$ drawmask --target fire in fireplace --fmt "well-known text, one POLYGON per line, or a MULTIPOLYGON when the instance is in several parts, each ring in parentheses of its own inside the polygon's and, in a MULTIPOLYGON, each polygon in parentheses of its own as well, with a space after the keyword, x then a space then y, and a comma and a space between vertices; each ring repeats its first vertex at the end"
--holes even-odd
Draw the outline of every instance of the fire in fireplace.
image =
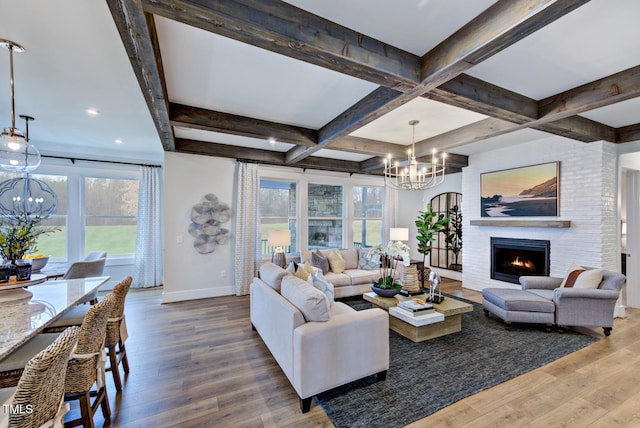
POLYGON ((549 275, 550 269, 550 241, 544 240, 501 238, 491 237, 491 278, 494 279, 519 284, 519 277, 525 275, 549 275))

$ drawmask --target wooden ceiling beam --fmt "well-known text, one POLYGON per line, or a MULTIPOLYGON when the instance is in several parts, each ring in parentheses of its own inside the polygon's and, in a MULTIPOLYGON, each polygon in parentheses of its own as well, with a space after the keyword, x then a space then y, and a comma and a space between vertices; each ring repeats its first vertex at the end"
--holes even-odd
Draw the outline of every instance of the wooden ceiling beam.
POLYGON ((158 40, 153 15, 145 14, 139 1, 113 0, 106 0, 130 61, 163 147, 167 151, 173 151, 175 147, 174 137, 169 120, 168 105, 168 99, 158 40))
POLYGON ((640 140, 640 123, 635 124, 623 127, 617 129, 618 137, 618 143, 625 143, 640 140))
POLYGON ((276 141, 307 146, 312 146, 316 144, 317 136, 317 131, 311 129, 293 126, 216 111, 174 103, 170 103, 170 120, 172 125, 208 131, 217 132, 262 139, 274 138, 276 141))
MULTIPOLYGON (((468 156, 448 153, 446 160, 447 173, 460 172, 462 168, 468 166, 468 156)), ((361 162, 361 171, 365 172, 369 172, 383 169, 385 165, 384 161, 385 157, 374 157, 361 162)), ((418 162, 432 162, 432 155, 417 157, 418 162)))
POLYGON ((586 3, 589 0, 566 0, 560 1, 538 0, 499 0, 421 58, 421 82, 412 89, 402 92, 387 88, 380 88, 348 109, 319 130, 318 144, 313 147, 296 147, 287 152, 287 162, 294 163, 329 145, 335 140, 347 135, 416 97, 420 96, 444 83, 484 60, 499 52, 586 3))
MULTIPOLYGON (((254 162, 262 164, 292 167, 285 162, 285 153, 281 152, 215 143, 186 139, 176 138, 176 152, 237 159, 238 160, 254 162)), ((359 162, 333 159, 318 157, 309 157, 304 161, 292 166, 294 167, 343 172, 353 174, 359 174, 380 175, 381 172, 371 172, 361 171, 359 162)))
POLYGON ((420 58, 412 54, 345 27, 279 0, 233 0, 212 2, 181 0, 141 0, 145 11, 274 52, 381 85, 401 90, 412 88, 419 82, 420 58))

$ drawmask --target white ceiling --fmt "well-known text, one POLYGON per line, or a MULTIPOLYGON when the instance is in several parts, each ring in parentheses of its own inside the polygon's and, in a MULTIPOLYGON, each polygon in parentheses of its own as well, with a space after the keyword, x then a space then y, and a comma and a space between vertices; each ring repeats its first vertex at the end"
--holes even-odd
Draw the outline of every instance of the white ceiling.
MULTIPOLYGON (((30 127, 31 139, 44 153, 148 161, 161 161, 164 151, 109 10, 105 1, 64 0, 64 5, 47 0, 0 0, 0 37, 25 45, 27 52, 15 55, 16 114, 30 114, 37 119, 30 127), (84 112, 87 107, 97 108, 101 115, 92 118, 84 112)), ((376 88, 374 84, 172 21, 155 17, 169 100, 177 103, 313 129, 321 127, 376 88)), ((638 65, 640 48, 640 3, 636 0, 594 0, 469 70, 468 74, 537 100, 638 65)), ((405 0, 401 2, 385 0, 292 0, 287 2, 419 56, 424 54, 494 2, 487 0, 405 0)), ((412 142, 412 131, 407 122, 413 119, 421 120, 415 131, 417 141, 481 120, 486 116, 419 97, 352 133, 356 136, 404 145, 412 142)), ((290 144, 204 131, 175 128, 175 137, 283 152, 294 147, 290 144)), ((583 116, 614 127, 639 123, 640 100, 636 99, 587 112, 583 116)), ((549 135, 539 131, 525 130, 453 149, 455 153, 468 154, 501 146, 544 138, 549 135)), ((10 126, 8 52, 0 49, 0 127, 10 126)), ((313 155, 361 162, 371 156, 328 149, 313 155)), ((18 119, 17 127, 24 130, 24 123, 18 119)))

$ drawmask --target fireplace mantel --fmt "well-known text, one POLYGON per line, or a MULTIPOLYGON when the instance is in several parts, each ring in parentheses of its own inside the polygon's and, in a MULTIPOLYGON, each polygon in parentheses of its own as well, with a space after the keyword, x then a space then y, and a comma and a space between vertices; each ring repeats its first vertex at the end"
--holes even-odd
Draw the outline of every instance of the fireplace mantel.
POLYGON ((550 228, 571 228, 571 220, 509 220, 487 219, 481 219, 479 220, 470 220, 470 225, 475 226, 511 227, 527 227, 550 228))

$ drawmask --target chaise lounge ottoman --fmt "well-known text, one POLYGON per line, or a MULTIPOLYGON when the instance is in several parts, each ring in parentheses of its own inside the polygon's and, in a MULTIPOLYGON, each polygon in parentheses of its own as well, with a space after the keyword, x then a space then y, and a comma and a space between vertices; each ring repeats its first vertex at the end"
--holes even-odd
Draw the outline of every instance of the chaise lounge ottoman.
POLYGON ((486 317, 490 312, 504 321, 508 329, 511 323, 528 323, 545 324, 550 327, 555 323, 555 306, 552 301, 520 289, 490 288, 486 288, 482 290, 483 300, 483 306, 486 317))

